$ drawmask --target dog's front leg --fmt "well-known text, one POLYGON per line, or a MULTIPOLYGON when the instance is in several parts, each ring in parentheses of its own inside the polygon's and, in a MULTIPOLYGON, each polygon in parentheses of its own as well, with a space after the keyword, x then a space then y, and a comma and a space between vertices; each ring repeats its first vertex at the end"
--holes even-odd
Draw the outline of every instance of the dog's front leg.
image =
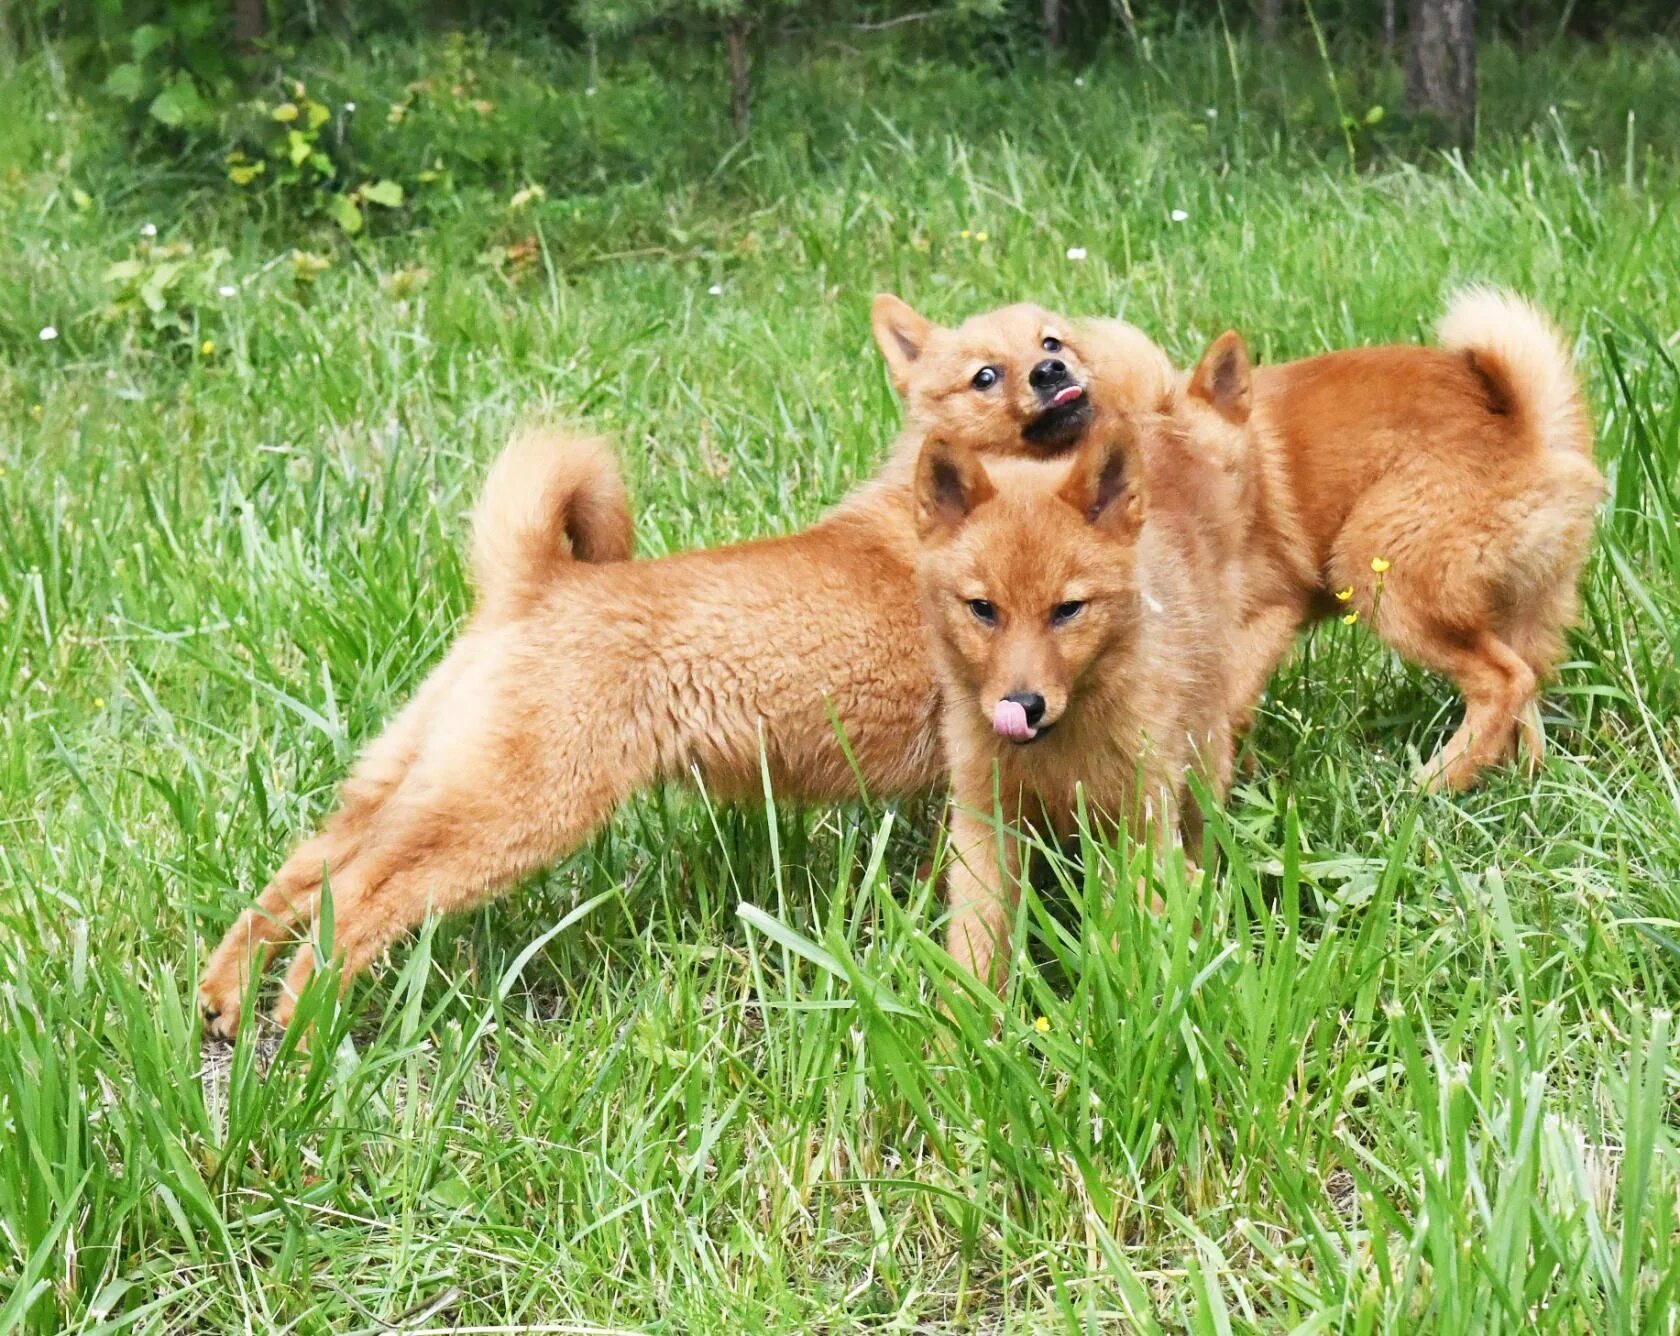
POLYGON ((1265 606, 1251 614, 1231 635, 1228 706, 1230 734, 1240 743, 1253 726, 1256 707, 1276 666, 1289 652, 1306 614, 1292 602, 1265 606))
POLYGON ((1008 978, 1011 921, 1019 894, 1018 861, 1013 836, 1004 832, 1001 842, 1008 847, 1000 850, 1000 833, 996 825, 962 804, 953 801, 950 819, 951 862, 946 871, 947 902, 949 906, 947 948, 956 962, 997 990, 1008 978))

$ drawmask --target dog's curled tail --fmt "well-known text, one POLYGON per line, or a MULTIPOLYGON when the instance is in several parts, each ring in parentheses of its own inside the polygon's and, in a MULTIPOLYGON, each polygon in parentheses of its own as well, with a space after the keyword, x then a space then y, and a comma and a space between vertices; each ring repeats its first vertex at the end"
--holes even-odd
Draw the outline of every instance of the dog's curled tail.
POLYGON ((1541 449, 1576 453, 1591 462, 1593 454, 1593 431, 1570 353, 1560 333, 1534 305, 1513 294, 1487 287, 1473 287, 1455 294, 1439 324, 1438 341, 1444 349, 1466 353, 1473 366, 1531 434, 1541 449))
POLYGON ((563 575, 572 562, 605 563, 629 559, 632 547, 632 526, 628 500, 613 451, 605 440, 542 430, 516 436, 492 465, 472 517, 472 570, 480 607, 497 616, 515 615, 563 575))

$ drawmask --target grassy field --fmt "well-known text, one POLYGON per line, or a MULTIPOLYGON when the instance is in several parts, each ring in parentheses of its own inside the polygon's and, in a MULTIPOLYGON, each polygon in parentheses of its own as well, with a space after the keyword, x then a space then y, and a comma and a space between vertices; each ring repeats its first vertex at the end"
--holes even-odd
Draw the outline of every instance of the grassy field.
POLYGON ((1680 98, 1675 48, 1484 53, 1484 140, 1472 164, 1409 149, 1389 73, 1356 52, 1260 54, 1209 35, 1116 54, 1081 72, 993 74, 819 45, 766 70, 753 137, 733 143, 716 90, 647 61, 587 71, 551 48, 451 41, 305 53, 293 62, 364 158, 405 181, 411 198, 351 248, 277 191, 241 196, 214 146, 176 162, 131 151, 111 110, 67 90, 50 60, 0 80, 0 1330, 151 1331, 933 1331, 1673 1333, 1680 1329, 1680 775, 1680 98), (1110 892, 1099 857, 1023 907, 1029 963, 994 1009, 958 1001, 936 942, 937 892, 916 880, 935 804, 719 810, 676 790, 635 802, 585 851, 497 907, 429 928, 321 1017, 315 1050, 201 1047, 192 992, 197 962, 327 802, 353 753, 418 683, 464 614, 463 517, 486 462, 522 417, 563 412, 622 440, 645 554, 799 527, 872 470, 897 416, 866 326, 869 296, 885 287, 945 319, 1018 297, 1136 320, 1182 361, 1231 323, 1269 360, 1426 333, 1448 291, 1477 278, 1533 293, 1578 340, 1611 486, 1571 658, 1546 700, 1552 757, 1535 782, 1505 773, 1464 799, 1420 799, 1405 776, 1455 720, 1452 694, 1339 623, 1318 631, 1278 678, 1253 744, 1255 768, 1216 823, 1222 870, 1155 921, 1110 892))

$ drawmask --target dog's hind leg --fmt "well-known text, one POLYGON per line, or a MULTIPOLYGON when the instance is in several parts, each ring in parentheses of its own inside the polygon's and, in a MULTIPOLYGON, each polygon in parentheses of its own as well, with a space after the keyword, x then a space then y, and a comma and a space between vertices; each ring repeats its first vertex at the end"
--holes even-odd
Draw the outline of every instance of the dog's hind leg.
MULTIPOLYGON (((398 939, 419 925, 428 913, 454 913, 473 908, 578 847, 634 791, 653 777, 653 768, 629 748, 616 752, 603 741, 583 755, 566 755, 566 743, 556 739, 548 757, 532 747, 517 748, 506 735, 479 736, 464 754, 422 758, 401 791, 390 801, 356 855, 332 878, 333 912, 332 953, 341 963, 345 985, 398 939)), ((314 973, 318 943, 306 940, 295 953, 272 1013, 279 1024, 289 1023, 298 998, 314 973)), ((574 740, 589 736, 586 721, 563 732, 574 740)))
POLYGON ((1465 719, 1459 728, 1431 759, 1419 766, 1413 778, 1429 791, 1461 790, 1474 786, 1484 768, 1510 758, 1518 733, 1534 703, 1537 682, 1533 671, 1513 648, 1490 630, 1464 631, 1434 629, 1430 634, 1410 638, 1405 648, 1411 657, 1445 675, 1457 685, 1465 700, 1465 719))
POLYGON ((380 818, 381 810, 406 777, 422 743, 433 703, 453 683, 459 666, 447 659, 377 739, 371 743, 342 787, 338 807, 317 835, 305 841, 290 855, 255 902, 244 911, 224 935, 200 975, 199 998, 209 1032, 231 1039, 239 1025, 245 992, 260 975, 280 942, 292 936, 297 924, 313 921, 323 877, 332 878, 352 859, 380 818))
POLYGON ((1602 481, 1588 463, 1571 458, 1553 459, 1548 475, 1526 496, 1521 523, 1511 525, 1510 535, 1502 545, 1505 569, 1499 588, 1498 634, 1528 666, 1535 678, 1534 693, 1519 714, 1519 740, 1532 776, 1544 761, 1545 744, 1541 723, 1539 693, 1541 685, 1552 675, 1565 654, 1565 630, 1578 620, 1580 579, 1590 545, 1594 512, 1602 489, 1602 481))

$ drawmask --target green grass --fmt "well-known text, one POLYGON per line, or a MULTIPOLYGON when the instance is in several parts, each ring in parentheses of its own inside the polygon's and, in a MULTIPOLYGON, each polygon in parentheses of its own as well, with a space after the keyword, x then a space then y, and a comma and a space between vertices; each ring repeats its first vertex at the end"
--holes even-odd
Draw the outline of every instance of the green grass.
MULTIPOLYGON (((715 92, 638 62, 608 69, 592 99, 572 58, 541 47, 321 49, 298 58, 312 85, 360 100, 359 154, 405 180, 440 157, 453 173, 352 253, 266 195, 248 209, 219 183, 219 154, 133 159, 106 109, 67 93, 44 61, 0 79, 0 1020, 0 1330, 330 1332, 464 1328, 783 1330, 1673 1333, 1680 1329, 1680 1056, 1671 1012, 1680 982, 1680 222, 1680 51, 1486 52, 1484 142, 1472 165, 1413 151, 1391 115, 1350 165, 1323 64, 1190 37, 1070 72, 994 76, 875 51, 790 56, 766 73, 753 139, 733 146, 715 92), (1124 312, 1182 360, 1231 323, 1268 359, 1424 334, 1454 285, 1476 277, 1533 293, 1578 340, 1611 487, 1570 660, 1546 700, 1553 756, 1536 782, 1505 773, 1465 799, 1419 799, 1404 776, 1455 719, 1451 693, 1340 624, 1320 630, 1278 678, 1254 742, 1256 768, 1215 823, 1221 870, 1156 921, 1133 908, 1097 851, 1022 908, 1028 963, 999 1002, 961 998, 937 941, 938 893, 917 880, 934 804, 715 811, 687 792, 651 793, 537 885, 477 915, 432 926, 320 1018, 315 1053, 202 1050, 192 1002, 196 962, 327 802, 353 753, 427 672, 465 611, 461 521, 484 465, 516 421, 539 410, 574 414, 624 441, 643 553, 796 528, 868 474, 897 423, 865 314, 880 287, 947 318, 1028 295, 1076 312, 1124 312), (114 307, 105 267, 135 255, 148 221, 199 265, 179 333, 152 334, 114 307), (417 73, 463 60, 497 110, 480 124, 442 106, 383 131, 383 109, 417 73), (336 260, 312 286, 293 278, 297 245, 336 260), (533 234, 542 246, 513 278, 505 251, 533 234)), ((1395 101, 1395 76, 1348 52, 1335 72, 1348 107, 1395 101)))

